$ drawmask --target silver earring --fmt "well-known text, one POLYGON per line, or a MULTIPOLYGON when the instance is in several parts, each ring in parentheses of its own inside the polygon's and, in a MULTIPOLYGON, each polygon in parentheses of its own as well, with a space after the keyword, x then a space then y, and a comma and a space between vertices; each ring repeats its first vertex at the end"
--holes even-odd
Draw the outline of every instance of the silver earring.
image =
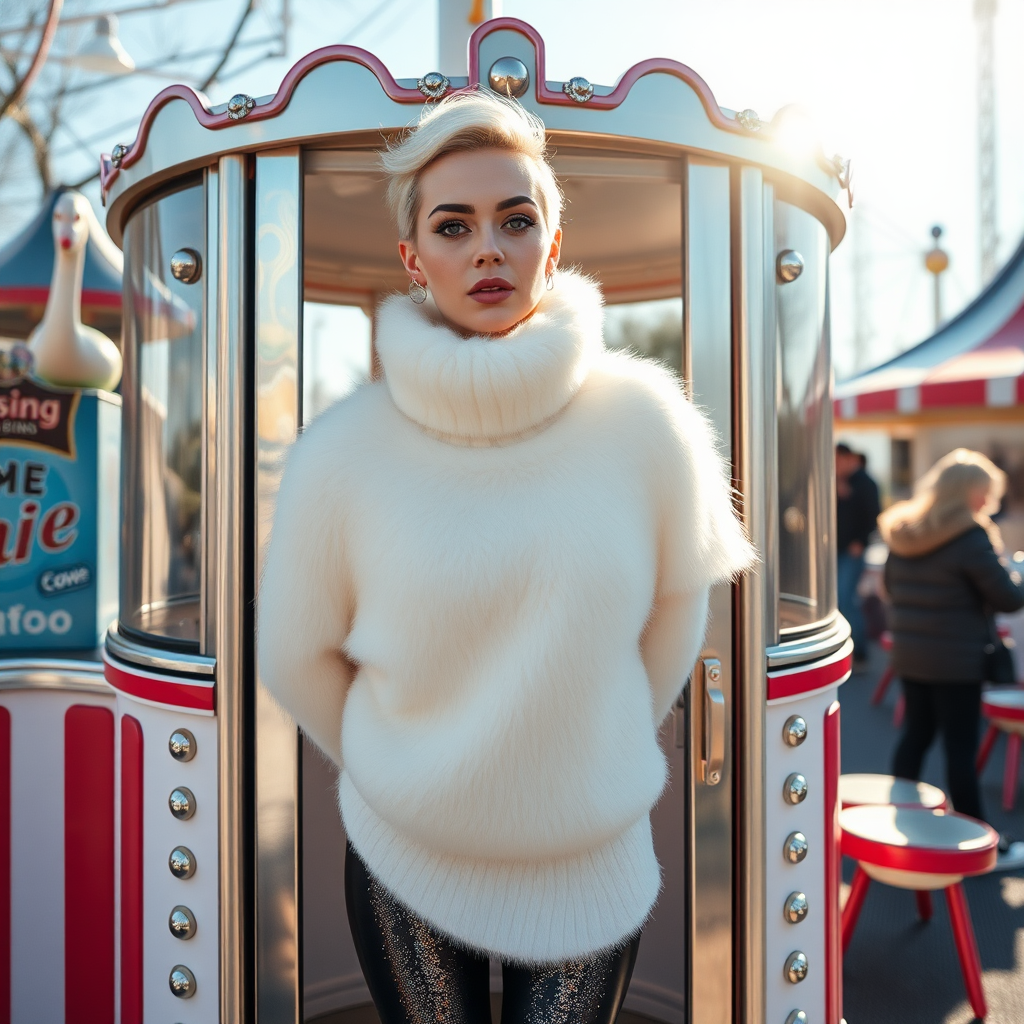
POLYGON ((412 301, 417 304, 421 304, 427 299, 427 289, 415 280, 411 280, 409 284, 408 291, 409 296, 412 301))
POLYGON ((554 274, 553 272, 546 275, 546 290, 551 292, 554 288, 554 274))

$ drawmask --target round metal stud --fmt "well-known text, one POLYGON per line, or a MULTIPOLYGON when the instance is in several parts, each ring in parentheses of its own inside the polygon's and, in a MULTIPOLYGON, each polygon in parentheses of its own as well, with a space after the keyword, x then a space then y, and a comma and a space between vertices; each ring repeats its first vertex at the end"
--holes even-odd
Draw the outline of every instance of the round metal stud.
POLYGON ((196 994, 196 979, 190 969, 183 965, 177 965, 170 971, 169 984, 172 994, 179 998, 190 998, 196 994))
POLYGON ((802 952, 798 951, 794 951, 788 957, 785 964, 784 972, 786 980, 793 984, 801 983, 806 977, 808 969, 808 963, 806 955, 802 952))
POLYGON ((806 857, 809 846, 807 839, 802 832, 793 832, 787 838, 785 842, 783 851, 784 857, 789 863, 796 864, 801 862, 806 857))
POLYGON ((791 747, 796 747, 802 744, 805 740, 807 736, 807 724, 804 718, 798 715, 793 715, 788 718, 784 726, 782 735, 785 743, 791 747))
POLYGON ((168 919, 169 930, 176 938, 184 940, 190 939, 195 935, 197 927, 196 919, 189 908, 180 905, 173 908, 168 919))
POLYGON ((787 1017, 784 1024, 807 1024, 808 1020, 807 1014, 801 1010, 793 1010, 787 1017))
POLYGON ((124 159, 130 151, 130 147, 122 144, 116 144, 111 151, 110 158, 112 166, 116 168, 120 168, 124 159))
POLYGON ((589 101, 592 97, 594 93, 593 85, 585 78, 580 76, 575 76, 563 84, 563 92, 577 103, 583 104, 589 101))
POLYGON ((238 93, 232 96, 227 105, 227 114, 230 120, 241 120, 248 116, 255 106, 255 101, 250 95, 238 93))
POLYGON ((802 274, 805 265, 804 260, 800 253, 794 250, 786 249, 778 254, 776 266, 778 280, 782 283, 790 283, 796 280, 802 274))
POLYGON ((197 750, 195 736, 187 729, 182 728, 174 730, 169 739, 168 745, 171 756, 179 762, 188 762, 195 757, 197 750))
POLYGON ((177 787, 170 794, 168 802, 172 815, 180 820, 188 820, 194 815, 196 808, 196 802, 195 797, 191 790, 186 787, 177 787))
POLYGON ((497 93, 513 98, 520 98, 527 92, 530 82, 529 72, 525 64, 517 58, 507 56, 498 59, 491 67, 488 76, 489 86, 497 93))
POLYGON ((177 280, 185 284, 193 284, 200 279, 202 271, 201 257, 198 252, 190 248, 183 248, 178 250, 171 256, 170 263, 171 274, 177 280))
POLYGON ((784 917, 788 923, 795 924, 802 922, 806 918, 808 911, 808 903, 806 895, 802 892, 793 892, 787 898, 784 905, 784 917))
POLYGON ((417 81, 417 87, 422 94, 429 99, 436 100, 443 98, 450 88, 450 80, 439 72, 430 72, 417 81))
POLYGON ((736 116, 736 120, 742 127, 748 131, 754 132, 761 131, 762 123, 756 111, 749 108, 739 112, 736 116))
POLYGON ((783 796, 787 803, 795 805, 800 803, 807 797, 808 785, 806 778, 802 774, 796 773, 791 773, 786 780, 783 789, 783 796))
POLYGON ((196 860, 194 855, 187 847, 179 846, 173 849, 169 857, 169 869, 175 877, 183 880, 191 877, 196 869, 196 860))

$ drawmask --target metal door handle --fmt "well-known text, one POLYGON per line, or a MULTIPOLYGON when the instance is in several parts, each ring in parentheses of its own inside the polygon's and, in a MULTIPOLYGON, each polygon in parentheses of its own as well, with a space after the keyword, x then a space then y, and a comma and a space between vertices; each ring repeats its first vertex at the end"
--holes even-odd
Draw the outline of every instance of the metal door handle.
POLYGON ((722 678, 722 668, 720 660, 716 658, 704 658, 702 662, 704 685, 704 724, 702 770, 705 785, 714 786, 721 782, 725 752, 725 698, 721 688, 722 678))

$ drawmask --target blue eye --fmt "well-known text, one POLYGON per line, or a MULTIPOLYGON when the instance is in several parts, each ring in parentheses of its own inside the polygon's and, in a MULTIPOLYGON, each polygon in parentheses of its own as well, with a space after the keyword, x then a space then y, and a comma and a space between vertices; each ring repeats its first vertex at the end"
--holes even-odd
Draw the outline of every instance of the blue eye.
POLYGON ((532 218, 525 214, 515 214, 506 221, 504 226, 516 233, 522 232, 533 226, 535 222, 532 218))
POLYGON ((436 233, 445 237, 457 237, 469 230, 463 222, 455 220, 450 220, 442 223, 435 230, 436 233))

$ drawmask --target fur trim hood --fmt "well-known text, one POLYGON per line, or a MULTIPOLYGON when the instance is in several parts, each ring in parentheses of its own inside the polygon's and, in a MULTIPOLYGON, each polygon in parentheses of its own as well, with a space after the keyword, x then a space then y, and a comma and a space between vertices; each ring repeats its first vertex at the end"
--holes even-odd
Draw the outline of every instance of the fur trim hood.
POLYGON ((418 307, 401 294, 386 299, 377 315, 375 343, 391 398, 402 414, 438 436, 464 444, 492 444, 514 439, 539 428, 559 413, 579 391, 597 354, 603 350, 603 302, 596 284, 578 273, 557 272, 553 290, 545 293, 535 313, 502 337, 463 337, 443 322, 432 299, 418 307))
POLYGON ((997 553, 1002 553, 1003 545, 999 529, 987 515, 973 514, 966 507, 936 523, 929 513, 931 509, 923 507, 919 501, 911 500, 896 503, 879 517, 878 528, 882 538, 892 552, 898 556, 911 558, 924 556, 936 550, 977 526, 985 530, 997 553))

